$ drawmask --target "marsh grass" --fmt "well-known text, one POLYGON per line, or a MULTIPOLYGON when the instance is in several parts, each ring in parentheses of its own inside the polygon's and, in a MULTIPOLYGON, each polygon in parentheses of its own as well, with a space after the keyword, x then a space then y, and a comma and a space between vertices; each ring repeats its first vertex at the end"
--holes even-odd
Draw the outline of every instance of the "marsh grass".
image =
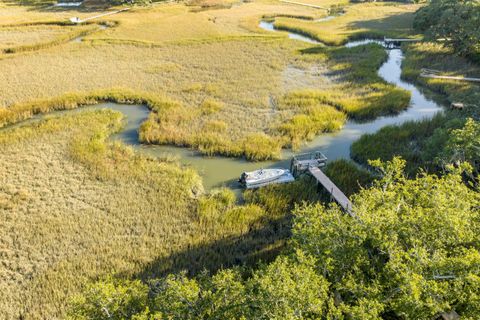
POLYGON ((124 277, 157 277, 169 272, 188 269, 191 275, 206 269, 214 271, 221 267, 247 263, 252 264, 259 259, 269 260, 275 256, 290 233, 289 210, 296 201, 314 199, 314 195, 301 182, 248 194, 245 205, 239 206, 232 191, 224 189, 204 195, 200 179, 193 170, 179 167, 176 163, 146 157, 121 144, 109 141, 108 137, 123 126, 122 114, 109 110, 99 110, 49 117, 0 131, 0 170, 0 214, 4 222, 0 227, 5 250, 1 258, 1 272, 9 275, 0 279, 0 311, 6 320, 21 317, 31 319, 62 318, 66 299, 80 290, 86 283, 113 272, 124 277))
POLYGON ((402 77, 407 80, 416 83, 429 91, 446 98, 450 102, 462 102, 470 106, 462 111, 446 110, 444 115, 438 115, 429 120, 408 122, 399 126, 390 126, 383 128, 376 133, 364 135, 352 145, 351 150, 352 158, 366 166, 369 159, 376 159, 389 160, 396 156, 400 156, 407 161, 407 172, 412 175, 416 174, 420 168, 430 171, 436 171, 441 170, 436 159, 442 151, 448 138, 450 130, 462 127, 466 117, 477 117, 480 109, 477 102, 480 97, 480 87, 473 83, 423 78, 419 76, 422 68, 434 69, 450 75, 480 75, 480 67, 474 63, 453 54, 439 44, 427 43, 420 43, 404 47, 405 57, 403 62, 402 77))
POLYGON ((334 132, 341 129, 346 120, 346 114, 331 106, 322 104, 322 96, 311 92, 303 94, 296 92, 282 99, 282 109, 287 106, 299 109, 293 117, 281 124, 275 129, 282 136, 287 138, 291 147, 296 151, 304 141, 310 141, 319 134, 329 132, 334 132))
POLYGON ((2 26, 0 28, 0 41, 4 43, 0 44, 0 49, 3 54, 13 54, 23 52, 40 50, 62 44, 83 36, 90 34, 99 30, 99 26, 95 24, 89 24, 81 26, 73 26, 67 23, 61 22, 44 22, 42 23, 37 23, 2 26))
POLYGON ((449 102, 462 102, 466 104, 477 105, 477 106, 464 111, 471 114, 480 111, 478 104, 480 97, 480 85, 477 83, 425 78, 420 77, 422 68, 438 70, 442 75, 476 77, 480 77, 480 64, 468 60, 468 59, 457 56, 452 52, 439 44, 431 43, 420 43, 404 47, 406 52, 405 57, 402 67, 402 77, 407 80, 418 84, 429 90, 447 97, 449 102))
POLYGON ((136 92, 132 90, 118 88, 116 89, 95 91, 89 94, 75 93, 68 94, 52 99, 37 100, 32 102, 19 104, 14 105, 8 108, 0 108, 0 128, 31 118, 36 115, 55 111, 76 109, 82 106, 91 105, 101 102, 112 102, 130 104, 142 104, 146 105, 152 110, 156 112, 168 112, 172 110, 181 108, 181 104, 168 98, 144 92, 136 92))
POLYGON ((163 251, 156 248, 168 237, 171 241, 170 245, 174 247, 180 244, 164 228, 159 228, 158 221, 165 220, 174 229, 181 230, 181 221, 168 213, 173 208, 165 200, 176 194, 176 210, 187 212, 192 204, 192 186, 201 187, 200 180, 193 171, 181 170, 174 165, 161 163, 136 156, 130 149, 119 146, 108 147, 104 142, 107 136, 121 127, 121 114, 113 112, 90 112, 62 118, 54 118, 1 132, 2 167, 1 186, 10 186, 6 192, 15 196, 9 201, 10 208, 0 210, 4 243, 9 253, 2 258, 2 273, 10 276, 1 279, 1 313, 5 320, 21 317, 30 319, 60 318, 64 299, 79 288, 84 281, 114 268, 119 271, 129 270, 163 251))
POLYGON ((296 105, 316 100, 322 103, 331 105, 344 112, 350 117, 359 120, 366 120, 375 118, 382 115, 398 113, 408 107, 410 100, 410 93, 387 82, 378 75, 378 70, 388 57, 386 52, 381 46, 374 44, 349 48, 336 48, 316 47, 302 50, 303 58, 308 59, 317 59, 328 64, 330 68, 338 76, 338 85, 330 90, 317 91, 311 90, 295 93, 287 98, 285 102, 296 105))
POLYGON ((401 37, 411 36, 411 28, 413 20, 413 14, 419 7, 415 5, 402 5, 385 2, 379 3, 370 3, 352 4, 345 8, 345 14, 339 16, 334 19, 320 23, 298 19, 294 19, 287 17, 275 19, 275 29, 290 31, 304 35, 322 42, 328 45, 336 46, 345 44, 348 40, 354 40, 366 38, 401 37))
POLYGON ((418 169, 425 169, 429 171, 435 171, 439 170, 438 166, 435 160, 437 156, 441 153, 448 138, 450 130, 459 128, 463 125, 464 121, 455 114, 450 113, 448 116, 442 115, 438 115, 431 119, 407 122, 399 126, 388 126, 381 129, 376 133, 363 135, 360 139, 353 143, 351 149, 351 157, 356 161, 364 165, 368 165, 368 160, 373 160, 377 159, 386 160, 390 160, 397 155, 407 160, 406 172, 412 176, 418 173, 418 169))

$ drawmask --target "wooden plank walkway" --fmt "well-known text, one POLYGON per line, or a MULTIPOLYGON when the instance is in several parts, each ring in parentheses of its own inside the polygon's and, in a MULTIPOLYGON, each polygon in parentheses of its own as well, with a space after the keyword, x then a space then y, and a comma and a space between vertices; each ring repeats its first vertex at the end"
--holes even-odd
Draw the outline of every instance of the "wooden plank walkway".
POLYGON ((389 42, 418 42, 422 41, 422 39, 418 39, 404 38, 384 38, 384 41, 388 43, 389 42))
POLYGON ((326 190, 332 197, 345 211, 349 215, 356 218, 356 216, 352 210, 352 205, 350 201, 346 195, 317 167, 309 167, 308 171, 326 190))
POLYGON ((288 4, 292 4, 304 6, 310 7, 318 9, 326 10, 328 11, 331 9, 322 6, 310 4, 298 2, 285 0, 280 0, 280 2, 286 3, 288 4))
POLYGON ((422 74, 419 76, 426 78, 440 79, 451 80, 461 81, 474 82, 479 82, 480 84, 480 78, 458 77, 460 76, 443 76, 431 74, 422 74))

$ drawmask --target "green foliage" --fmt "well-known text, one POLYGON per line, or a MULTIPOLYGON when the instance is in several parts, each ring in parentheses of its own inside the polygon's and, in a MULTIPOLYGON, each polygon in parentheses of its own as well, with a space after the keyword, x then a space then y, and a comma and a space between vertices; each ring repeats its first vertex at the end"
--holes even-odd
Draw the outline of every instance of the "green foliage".
POLYGON ((173 275, 168 275, 163 282, 155 286, 156 295, 154 299, 155 310, 157 310, 168 319, 195 319, 199 311, 197 306, 200 298, 200 292, 201 288, 195 280, 188 279, 185 275, 181 274, 177 276, 173 275))
MULTIPOLYGON (((181 274, 157 280, 153 288, 154 296, 148 306, 152 315, 161 310, 170 319, 311 319, 324 318, 378 319, 383 318, 431 319, 443 312, 454 311, 466 319, 474 319, 480 311, 480 292, 478 270, 480 266, 478 208, 480 204, 480 194, 466 187, 458 169, 440 177, 434 175, 422 174, 411 180, 404 175, 405 161, 395 157, 391 162, 384 163, 377 161, 370 163, 382 173, 382 178, 374 182, 372 188, 361 190, 352 198, 357 219, 344 214, 338 206, 306 205, 296 208, 290 254, 278 257, 272 264, 261 266, 248 277, 242 277, 239 269, 221 271, 212 277, 205 274, 192 280, 181 274)), ((85 310, 90 308, 91 302, 86 302, 85 310)))
POLYGON ((457 53, 464 56, 470 56, 476 59, 480 59, 480 2, 477 0, 431 0, 429 4, 418 11, 415 18, 414 27, 421 31, 426 32, 429 37, 434 40, 441 40, 444 45, 451 48, 457 53))
POLYGON ((244 280, 239 269, 223 270, 212 276, 203 274, 191 280, 183 273, 176 275, 170 275, 162 279, 151 281, 149 287, 136 281, 119 281, 110 278, 92 285, 83 294, 73 298, 70 319, 162 319, 183 320, 210 319, 220 320, 227 319, 297 319, 314 318, 324 312, 328 298, 328 282, 314 271, 314 260, 305 256, 300 253, 296 259, 281 257, 269 265, 261 268, 249 278, 244 280), (150 291, 149 300, 145 299, 150 291))
POLYGON ((286 257, 279 257, 277 260, 266 267, 261 269, 255 273, 249 283, 251 289, 250 298, 253 309, 249 318, 250 319, 314 319, 320 316, 324 312, 328 299, 328 282, 320 275, 315 272, 314 264, 314 260, 305 256, 300 251, 297 255, 296 260, 292 260, 286 257))
POLYGON ((480 169, 480 123, 470 118, 468 118, 465 124, 462 128, 456 129, 451 131, 442 154, 439 156, 447 163, 454 163, 458 165, 464 162, 468 162, 473 168, 478 176, 480 169))
POLYGON ((84 291, 83 295, 75 297, 71 302, 72 307, 69 313, 68 319, 77 320, 100 319, 107 319, 118 320, 129 319, 136 315, 148 310, 148 296, 149 288, 138 280, 128 281, 119 281, 110 277, 93 285, 89 285, 84 291))
MULTIPOLYGON (((458 172, 448 174, 440 178, 434 175, 422 175, 413 180, 407 180, 403 173, 404 161, 395 158, 391 163, 383 164, 376 162, 371 165, 379 165, 385 177, 375 183, 373 188, 362 191, 353 198, 355 212, 360 220, 351 219, 335 207, 326 211, 322 206, 308 207, 297 210, 293 234, 294 243, 300 248, 316 257, 318 270, 332 283, 340 301, 339 309, 348 314, 355 308, 358 315, 359 309, 378 319, 383 311, 414 319, 430 319, 440 312, 454 309, 463 316, 470 317, 479 312, 480 305, 457 300, 456 295, 463 293, 462 284, 472 290, 471 277, 478 277, 476 269, 480 260, 478 249, 478 212, 479 194, 470 190, 464 185, 458 172), (461 266, 456 263, 462 259, 468 261, 461 266)), ((478 287, 473 292, 478 295, 478 287)))
POLYGON ((449 119, 443 115, 438 115, 433 118, 419 121, 407 122, 399 126, 387 126, 372 134, 366 134, 351 145, 351 155, 354 160, 364 165, 368 165, 368 160, 373 159, 379 159, 383 161, 391 160, 394 156, 401 156, 407 160, 407 174, 414 175, 421 168, 432 170, 439 170, 436 160, 444 148, 446 143, 449 138, 449 133, 451 129, 460 127, 463 121, 457 118, 449 119), (390 142, 395 140, 395 144, 390 142))

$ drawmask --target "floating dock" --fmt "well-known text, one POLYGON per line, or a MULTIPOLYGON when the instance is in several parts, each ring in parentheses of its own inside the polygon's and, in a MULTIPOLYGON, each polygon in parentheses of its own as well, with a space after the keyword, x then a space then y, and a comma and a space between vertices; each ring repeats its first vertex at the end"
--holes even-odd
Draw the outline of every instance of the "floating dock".
POLYGON ((286 173, 281 176, 280 178, 262 183, 244 186, 248 189, 255 189, 274 184, 288 183, 295 181, 295 178, 303 174, 307 174, 313 177, 316 181, 319 188, 322 187, 330 196, 333 201, 337 202, 342 209, 349 215, 356 218, 355 214, 352 210, 352 204, 346 195, 322 172, 321 168, 325 167, 327 162, 327 157, 320 152, 315 152, 313 153, 309 153, 297 155, 293 157, 290 166, 290 170, 286 170, 286 173))

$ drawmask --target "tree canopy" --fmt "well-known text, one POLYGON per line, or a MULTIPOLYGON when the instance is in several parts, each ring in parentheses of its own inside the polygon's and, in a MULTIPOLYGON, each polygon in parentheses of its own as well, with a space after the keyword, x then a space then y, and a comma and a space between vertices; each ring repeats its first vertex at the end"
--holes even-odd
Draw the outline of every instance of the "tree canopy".
POLYGON ((464 56, 470 56, 477 59, 480 58, 480 0, 431 0, 429 4, 418 11, 415 18, 414 27, 418 30, 424 32, 430 39, 442 41, 446 46, 451 48, 457 53, 464 56))
POLYGON ((319 319, 431 319, 444 312, 456 312, 465 319, 474 319, 480 312, 480 242, 478 236, 480 229, 480 194, 466 186, 462 180, 461 169, 453 169, 442 177, 422 173, 415 179, 407 179, 403 172, 405 162, 398 157, 387 163, 373 162, 384 175, 371 188, 362 190, 352 198, 358 220, 346 215, 337 206, 305 205, 296 209, 291 241, 287 252, 268 265, 262 265, 254 271, 238 268, 223 270, 212 276, 205 273, 190 279, 184 274, 172 275, 146 283, 109 278, 91 285, 71 302, 70 319, 319 319))

